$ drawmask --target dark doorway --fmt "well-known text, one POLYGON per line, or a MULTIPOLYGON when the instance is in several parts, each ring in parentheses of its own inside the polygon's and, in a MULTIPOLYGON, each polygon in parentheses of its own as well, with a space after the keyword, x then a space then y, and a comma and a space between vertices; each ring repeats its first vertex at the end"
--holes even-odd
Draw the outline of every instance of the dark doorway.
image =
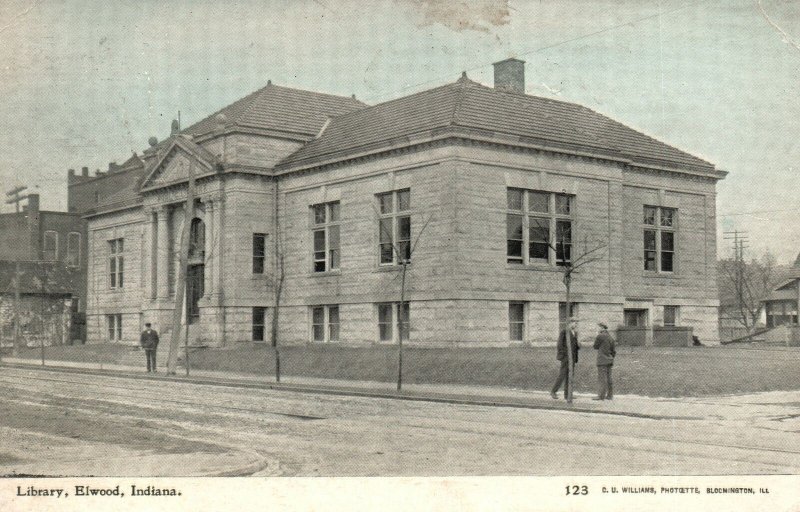
POLYGON ((186 313, 189 324, 197 323, 200 317, 199 300, 204 294, 204 285, 205 237, 205 226, 203 221, 199 218, 194 218, 190 226, 189 264, 187 270, 186 293, 186 313))

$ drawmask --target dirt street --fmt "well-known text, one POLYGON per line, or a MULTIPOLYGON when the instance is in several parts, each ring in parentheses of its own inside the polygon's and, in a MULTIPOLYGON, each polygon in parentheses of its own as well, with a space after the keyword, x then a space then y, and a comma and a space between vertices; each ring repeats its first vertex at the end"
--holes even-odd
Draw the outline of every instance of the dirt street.
POLYGON ((785 424, 773 429, 766 418, 716 418, 665 420, 563 411, 460 405, 189 384, 163 378, 149 380, 31 370, 3 367, 0 371, 0 473, 7 475, 181 476, 221 474, 307 476, 403 476, 637 474, 795 474, 800 472, 799 432, 785 424))

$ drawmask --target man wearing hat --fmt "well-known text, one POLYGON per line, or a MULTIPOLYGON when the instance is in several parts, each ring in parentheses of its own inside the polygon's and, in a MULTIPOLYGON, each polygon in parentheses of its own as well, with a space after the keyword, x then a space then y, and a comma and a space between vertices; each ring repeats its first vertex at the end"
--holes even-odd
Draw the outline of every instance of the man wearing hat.
POLYGON ((140 340, 140 344, 145 352, 147 364, 147 372, 156 372, 156 352, 159 341, 159 337, 157 332, 151 328, 151 323, 147 323, 145 323, 145 330, 141 333, 140 340))
POLYGON ((574 371, 574 366, 578 361, 578 352, 580 348, 578 341, 577 328, 579 320, 575 317, 570 318, 568 328, 561 331, 559 335, 557 346, 557 359, 561 364, 559 374, 550 394, 553 399, 557 399, 557 393, 561 385, 564 384, 564 398, 570 402, 572 398, 569 394, 570 383, 569 380, 570 367, 569 369, 569 357, 567 344, 568 340, 572 348, 572 355, 573 373, 574 371))
POLYGON ((593 346, 597 351, 597 358, 598 380, 599 387, 598 396, 593 400, 609 400, 613 399, 612 377, 612 370, 615 354, 616 356, 615 341, 609 333, 606 323, 598 323, 600 329, 593 346))

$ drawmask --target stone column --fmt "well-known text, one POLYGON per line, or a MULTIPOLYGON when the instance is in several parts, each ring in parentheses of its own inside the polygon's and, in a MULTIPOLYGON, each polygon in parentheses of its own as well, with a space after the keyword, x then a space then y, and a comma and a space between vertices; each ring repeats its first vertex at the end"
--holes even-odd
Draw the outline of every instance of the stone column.
POLYGON ((169 299, 169 285, 168 280, 169 274, 168 270, 169 262, 169 210, 167 206, 163 206, 156 212, 157 220, 157 234, 155 258, 155 267, 157 297, 160 299, 169 299))
POLYGON ((143 234, 142 269, 142 273, 144 297, 147 301, 156 298, 156 281, 155 274, 156 270, 155 259, 155 254, 157 243, 157 237, 156 232, 157 228, 156 211, 152 209, 147 209, 145 216, 145 225, 143 234))
POLYGON ((216 237, 214 250, 216 258, 213 266, 214 294, 219 297, 223 292, 223 280, 224 254, 225 242, 224 237, 223 216, 224 200, 220 197, 214 204, 212 222, 214 226, 213 229, 216 237))
POLYGON ((215 218, 215 212, 217 204, 217 199, 205 200, 205 227, 206 231, 205 264, 205 274, 204 281, 205 297, 209 298, 216 295, 214 275, 214 270, 218 265, 220 248, 218 242, 219 231, 216 227, 215 218))

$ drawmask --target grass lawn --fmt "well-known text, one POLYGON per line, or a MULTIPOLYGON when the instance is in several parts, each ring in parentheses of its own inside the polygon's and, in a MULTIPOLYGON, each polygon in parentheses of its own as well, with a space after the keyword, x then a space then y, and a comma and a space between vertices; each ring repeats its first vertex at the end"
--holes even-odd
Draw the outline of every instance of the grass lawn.
MULTIPOLYGON (((775 390, 800 390, 800 348, 776 348, 760 350, 741 345, 724 347, 665 348, 661 347, 619 347, 614 370, 615 393, 666 397, 735 394, 775 390)), ((559 370, 554 347, 518 348, 430 348, 406 347, 404 351, 404 382, 465 384, 548 391, 559 370)), ((307 345, 281 347, 282 375, 392 382, 396 379, 397 347, 378 346, 354 348, 332 345, 307 345)), ((191 368, 210 370, 263 374, 266 379, 273 379, 274 353, 270 346, 243 343, 222 349, 205 349, 190 353, 191 368)), ((111 363, 131 360, 131 347, 107 344, 97 345, 47 347, 46 360, 85 361, 111 363)), ((594 392, 596 388, 595 353, 590 347, 584 347, 577 367, 576 388, 579 392, 594 392)), ((20 356, 37 360, 40 356, 39 349, 28 349, 20 356)), ((164 360, 166 349, 159 350, 160 361, 164 360)), ((133 360, 139 362, 140 356, 134 355, 133 360)))

